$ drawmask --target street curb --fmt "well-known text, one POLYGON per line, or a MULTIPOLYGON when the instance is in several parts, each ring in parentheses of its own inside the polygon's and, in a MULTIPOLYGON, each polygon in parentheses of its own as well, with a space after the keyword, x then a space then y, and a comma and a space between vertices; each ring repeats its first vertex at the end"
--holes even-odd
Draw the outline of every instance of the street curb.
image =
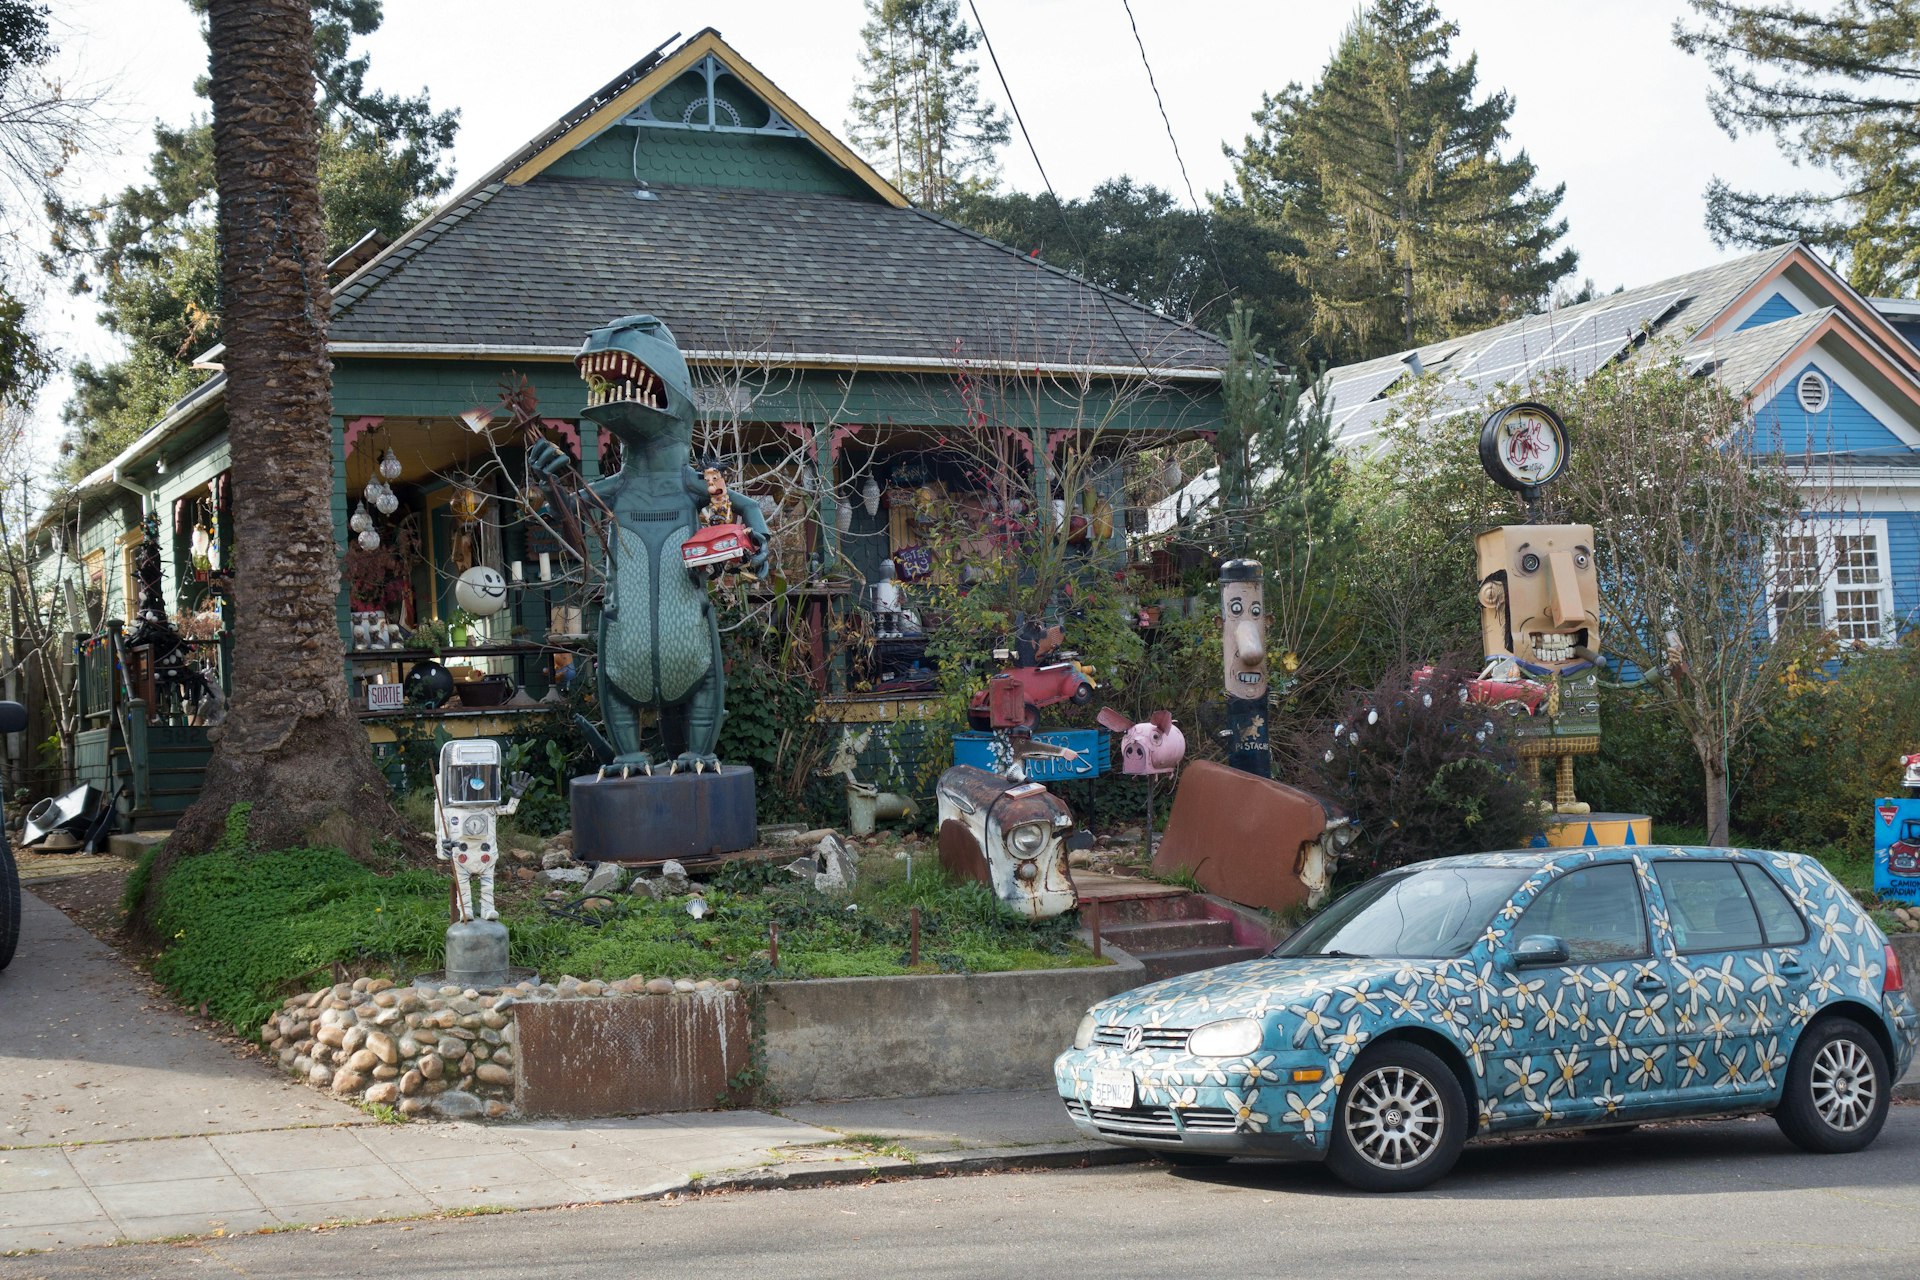
POLYGON ((1893 1100, 1900 1101, 1920 1101, 1920 1078, 1910 1077, 1895 1084, 1891 1092, 1893 1100))
POLYGON ((691 1180, 679 1186, 647 1194, 643 1200, 736 1190, 801 1189, 858 1183, 940 1177, 1031 1169, 1088 1168, 1146 1162, 1156 1158, 1151 1151, 1101 1145, 1064 1147, 996 1148, 949 1155, 934 1155, 913 1160, 887 1157, 757 1167, 691 1180))

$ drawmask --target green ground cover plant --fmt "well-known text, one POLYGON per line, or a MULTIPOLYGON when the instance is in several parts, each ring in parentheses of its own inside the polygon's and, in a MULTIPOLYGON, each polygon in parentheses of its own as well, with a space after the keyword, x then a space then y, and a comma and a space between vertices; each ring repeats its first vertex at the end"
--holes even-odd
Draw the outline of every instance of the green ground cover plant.
MULTIPOLYGON (((500 907, 511 936, 512 961, 554 980, 563 974, 609 980, 633 975, 761 980, 1059 968, 1100 964, 1074 937, 1074 917, 1031 923, 1007 914, 984 885, 953 883, 927 859, 907 874, 906 863, 883 858, 864 863, 857 889, 847 896, 816 893, 774 864, 733 864, 700 891, 706 914, 697 919, 686 910, 690 899, 623 895, 570 902, 568 916, 556 916, 541 897, 502 889, 500 907), (909 966, 911 910, 921 915, 920 964, 909 966), (779 925, 779 968, 769 962, 769 933, 779 925)), ((336 964, 351 974, 380 974, 404 981, 442 965, 450 886, 446 874, 407 865, 396 855, 388 867, 369 867, 334 849, 256 850, 247 841, 247 808, 230 813, 226 836, 214 850, 181 863, 167 880, 153 914, 163 949, 155 965, 155 976, 184 1002, 249 1035, 286 995, 333 982, 336 964)), ((145 862, 129 881, 129 906, 146 893, 145 862)))

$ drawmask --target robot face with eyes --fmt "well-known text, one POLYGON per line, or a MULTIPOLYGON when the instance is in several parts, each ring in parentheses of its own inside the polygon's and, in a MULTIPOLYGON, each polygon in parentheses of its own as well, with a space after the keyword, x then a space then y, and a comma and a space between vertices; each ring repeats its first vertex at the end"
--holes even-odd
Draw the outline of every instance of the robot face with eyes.
POLYGON ((520 797, 532 779, 522 772, 507 780, 507 799, 502 803, 501 753, 498 742, 490 739, 453 740, 443 745, 435 791, 438 858, 451 864, 458 886, 462 920, 498 920, 493 904, 493 874, 500 855, 496 819, 514 813, 520 797), (475 876, 480 879, 480 898, 477 914, 470 884, 475 876))
POLYGON ((1591 525, 1523 525, 1494 528, 1479 534, 1476 543, 1483 624, 1484 657, 1510 656, 1526 673, 1537 676, 1566 675, 1594 666, 1600 651, 1598 582, 1591 525))

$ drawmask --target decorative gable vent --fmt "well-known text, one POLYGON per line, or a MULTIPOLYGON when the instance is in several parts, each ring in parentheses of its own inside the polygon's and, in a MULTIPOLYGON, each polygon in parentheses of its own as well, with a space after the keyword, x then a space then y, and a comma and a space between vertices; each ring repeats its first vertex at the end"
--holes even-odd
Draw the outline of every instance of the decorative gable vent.
POLYGON ((1830 390, 1827 380, 1816 370, 1809 369, 1799 379, 1796 386, 1796 392, 1799 405, 1807 414, 1820 414, 1828 407, 1830 400, 1830 390))

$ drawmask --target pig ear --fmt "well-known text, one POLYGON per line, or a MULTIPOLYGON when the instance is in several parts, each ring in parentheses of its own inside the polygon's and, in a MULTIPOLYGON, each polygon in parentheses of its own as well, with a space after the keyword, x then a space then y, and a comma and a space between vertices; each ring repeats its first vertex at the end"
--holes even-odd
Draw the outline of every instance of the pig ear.
POLYGON ((1129 717, 1112 708, 1102 707, 1096 716, 1097 723, 1110 731, 1123 734, 1132 728, 1133 723, 1129 717))
POLYGON ((1171 713, 1167 710, 1157 710, 1150 714, 1149 721, 1157 731, 1164 733, 1169 729, 1172 723, 1171 713))

